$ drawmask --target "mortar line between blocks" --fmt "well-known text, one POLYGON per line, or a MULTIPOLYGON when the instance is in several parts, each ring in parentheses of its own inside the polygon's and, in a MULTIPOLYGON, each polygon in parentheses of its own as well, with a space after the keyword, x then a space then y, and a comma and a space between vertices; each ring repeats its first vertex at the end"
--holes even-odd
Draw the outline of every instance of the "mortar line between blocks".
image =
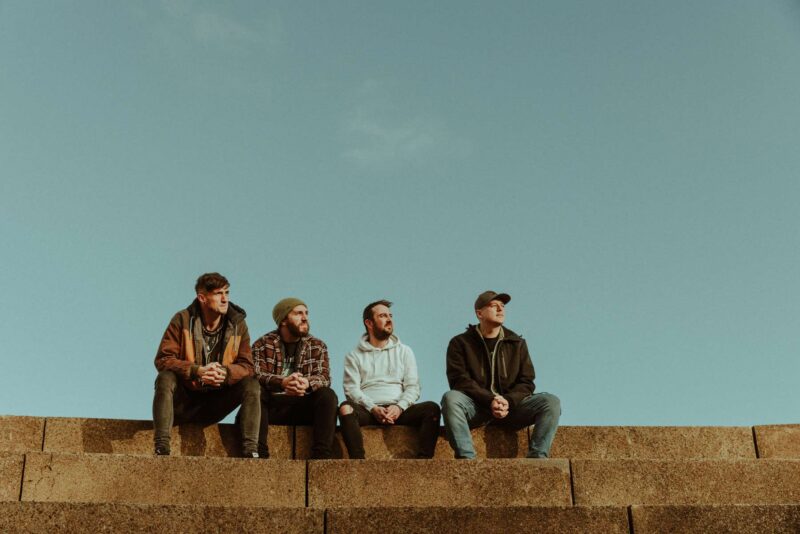
POLYGON ((751 429, 756 457, 756 459, 757 459, 761 458, 759 450, 757 437, 756 430, 755 426, 752 426, 751 429))
POLYGON ((45 418, 43 424, 42 438, 41 442, 41 446, 40 450, 44 453, 45 440, 46 438, 47 426, 49 418, 45 418))
POLYGON ((575 495, 574 478, 574 474, 573 461, 571 458, 569 461, 570 485, 570 489, 571 505, 575 507, 575 495))
POLYGON ((25 477, 25 473, 27 461, 27 454, 23 454, 23 461, 22 472, 20 481, 20 485, 18 501, 22 503, 23 490, 25 477))
POLYGON ((634 531, 634 525, 632 511, 632 505, 627 506, 627 513, 629 529, 630 534, 635 534, 634 531))

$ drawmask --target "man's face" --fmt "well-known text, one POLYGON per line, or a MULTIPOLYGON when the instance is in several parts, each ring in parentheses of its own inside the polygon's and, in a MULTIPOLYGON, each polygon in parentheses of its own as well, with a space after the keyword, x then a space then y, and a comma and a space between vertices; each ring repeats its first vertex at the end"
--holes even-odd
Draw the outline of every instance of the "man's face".
POLYGON ((390 310, 387 306, 381 304, 373 307, 372 310, 372 320, 367 319, 365 322, 370 333, 376 338, 382 341, 387 339, 393 334, 393 316, 390 310))
POLYGON ((308 310, 306 306, 301 304, 294 307, 289 313, 282 323, 288 330, 293 337, 305 337, 309 332, 310 325, 308 318, 308 310))
POLYGON ((198 301, 205 310, 214 312, 218 314, 223 315, 227 313, 229 305, 229 286, 225 286, 224 288, 215 289, 207 292, 201 292, 197 294, 198 301))
POLYGON ((500 300, 492 300, 484 307, 476 311, 476 314, 479 320, 494 325, 502 325, 505 317, 504 310, 505 305, 500 300))

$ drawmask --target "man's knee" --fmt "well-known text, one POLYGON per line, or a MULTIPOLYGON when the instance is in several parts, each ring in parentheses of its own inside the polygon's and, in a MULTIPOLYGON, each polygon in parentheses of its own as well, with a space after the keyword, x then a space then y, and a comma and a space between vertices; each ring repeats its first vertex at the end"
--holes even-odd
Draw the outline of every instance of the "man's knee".
POLYGON ((423 408, 423 413, 425 417, 433 418, 438 420, 441 414, 441 410, 439 406, 435 402, 429 401, 421 403, 420 407, 423 408))
POLYGON ((544 402, 544 410, 545 410, 556 415, 561 415, 561 403, 559 398, 555 395, 548 393, 542 393, 541 395, 544 402))
POLYGON ((468 397, 463 393, 457 390, 449 390, 443 395, 441 403, 441 411, 444 412, 450 411, 454 409, 461 409, 463 412, 464 402, 468 397))
POLYGON ((159 372, 156 379, 155 384, 155 389, 165 390, 173 393, 177 386, 177 376, 173 371, 165 370, 159 372))
POLYGON ((333 406, 335 408, 338 404, 338 398, 334 390, 329 387, 321 387, 314 391, 313 394, 315 398, 315 402, 320 404, 333 406))
POLYGON ((256 378, 251 377, 247 377, 243 379, 242 378, 241 382, 242 393, 244 397, 254 397, 260 398, 261 394, 261 388, 259 383, 256 378))
POLYGON ((346 416, 351 414, 355 412, 351 404, 347 401, 343 403, 342 403, 340 407, 339 408, 339 414, 342 416, 346 416))

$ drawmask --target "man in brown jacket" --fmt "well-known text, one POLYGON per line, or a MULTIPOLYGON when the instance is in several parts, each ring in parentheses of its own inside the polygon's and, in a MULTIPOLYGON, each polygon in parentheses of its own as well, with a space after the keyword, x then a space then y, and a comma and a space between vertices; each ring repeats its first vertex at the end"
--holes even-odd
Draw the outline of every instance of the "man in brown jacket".
POLYGON ((202 424, 212 424, 221 420, 241 404, 238 420, 242 438, 242 456, 247 457, 258 457, 257 442, 260 417, 260 386, 253 376, 253 363, 245 311, 229 301, 229 283, 225 277, 217 273, 206 273, 199 277, 195 287, 197 298, 185 309, 175 314, 164 333, 155 358, 155 365, 159 372, 156 380, 153 409, 155 454, 170 455, 170 429, 174 423, 194 422, 202 424))

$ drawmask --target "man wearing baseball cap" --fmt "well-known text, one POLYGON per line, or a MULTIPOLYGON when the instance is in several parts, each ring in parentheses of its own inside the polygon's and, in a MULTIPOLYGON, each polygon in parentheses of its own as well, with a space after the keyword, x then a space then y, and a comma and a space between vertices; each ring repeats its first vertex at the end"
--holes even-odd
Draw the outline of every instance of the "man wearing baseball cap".
POLYGON ((308 308, 302 300, 295 298, 284 298, 273 307, 273 317, 277 328, 256 340, 252 347, 255 375, 261 385, 261 420, 258 444, 260 457, 265 458, 269 456, 267 441, 269 424, 290 425, 311 425, 313 438, 311 454, 313 459, 331 459, 338 403, 337 395, 330 387, 329 358, 326 343, 309 334, 308 308))
POLYGON ((507 294, 485 291, 477 297, 474 307, 479 324, 469 326, 465 332, 451 339, 446 355, 447 375, 450 389, 442 398, 442 412, 447 438, 457 458, 475 458, 475 453, 470 429, 488 424, 502 424, 519 429, 535 424, 527 454, 527 458, 547 458, 556 432, 561 411, 559 398, 549 393, 534 393, 534 371, 525 339, 503 326, 505 318, 505 307, 512 298, 507 294))

